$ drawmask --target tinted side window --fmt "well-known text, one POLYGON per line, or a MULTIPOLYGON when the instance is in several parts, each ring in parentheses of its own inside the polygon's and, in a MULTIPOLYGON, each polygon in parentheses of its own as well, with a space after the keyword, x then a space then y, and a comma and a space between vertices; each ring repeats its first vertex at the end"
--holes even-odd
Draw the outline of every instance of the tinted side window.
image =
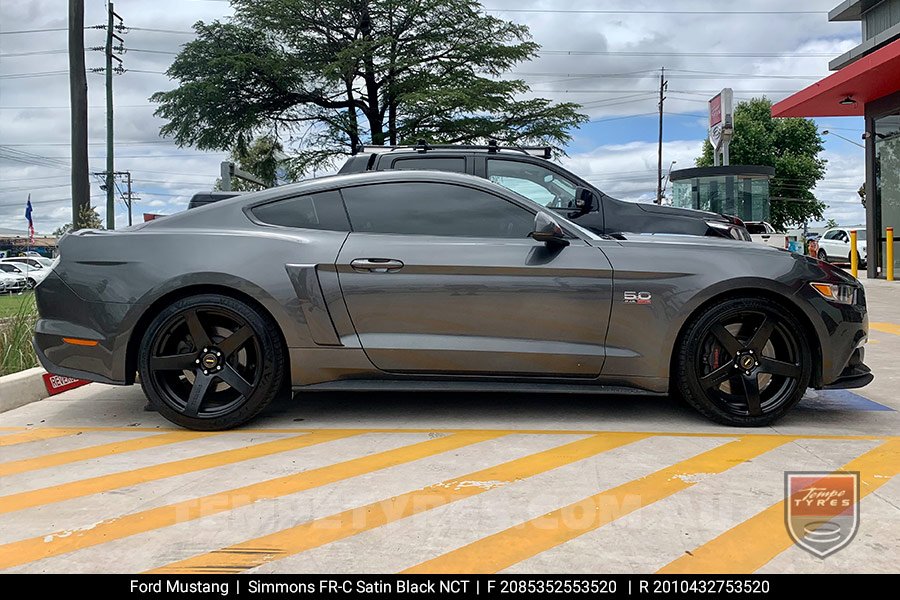
POLYGON ((462 173, 466 173, 466 165, 464 157, 434 157, 430 158, 402 158, 394 160, 392 168, 399 170, 432 170, 462 173))
POLYGON ((548 208, 575 208, 575 200, 576 184, 547 168, 537 164, 520 161, 497 159, 489 159, 487 163, 488 179, 548 208))
POLYGON ((334 191, 320 193, 301 196, 277 201, 255 207, 251 211, 254 216, 264 223, 288 227, 341 231, 349 231, 350 227, 339 192, 334 191))
POLYGON ((496 196, 478 190, 456 185, 433 183, 388 183, 349 188, 342 191, 354 231, 361 232, 467 237, 524 238, 533 231, 534 213, 496 196))
POLYGON ((759 224, 747 223, 746 226, 747 229, 750 234, 763 234, 767 233, 766 227, 760 223, 759 224))

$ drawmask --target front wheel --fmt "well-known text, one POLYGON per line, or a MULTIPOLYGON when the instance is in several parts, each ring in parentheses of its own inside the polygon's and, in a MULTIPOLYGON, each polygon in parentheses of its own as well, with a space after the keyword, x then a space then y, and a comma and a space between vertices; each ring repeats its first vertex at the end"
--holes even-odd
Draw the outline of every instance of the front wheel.
POLYGON ((689 324, 677 349, 676 368, 677 388, 690 405, 711 419, 731 426, 764 426, 772 423, 782 416, 802 398, 810 381, 812 368, 811 352, 800 322, 776 302, 761 298, 725 300, 707 309, 689 324))
POLYGON ((31 278, 28 278, 26 284, 27 289, 31 290, 35 288, 37 284, 35 280, 31 278))
POLYGON ((251 420, 271 402, 281 389, 285 371, 286 355, 277 326, 271 319, 245 303, 230 297, 212 294, 205 294, 181 299, 164 309, 153 319, 141 343, 138 362, 142 386, 152 406, 167 419, 186 428, 198 430, 219 430, 232 428, 251 420))
POLYGON ((818 259, 824 262, 827 262, 827 255, 825 251, 826 250, 820 249, 817 254, 818 259))

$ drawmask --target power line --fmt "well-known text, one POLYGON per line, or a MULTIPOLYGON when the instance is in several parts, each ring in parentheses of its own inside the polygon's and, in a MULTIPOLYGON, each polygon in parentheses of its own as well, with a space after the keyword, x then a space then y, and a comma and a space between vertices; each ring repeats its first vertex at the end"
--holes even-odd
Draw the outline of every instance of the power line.
POLYGON ((744 16, 751 15, 827 15, 828 11, 816 11, 808 10, 804 11, 790 10, 786 11, 776 10, 746 10, 728 11, 706 10, 645 10, 623 9, 534 9, 482 8, 486 12, 538 13, 565 14, 637 14, 670 15, 740 15, 744 16))
POLYGON ((660 52, 642 51, 599 51, 577 50, 539 50, 536 54, 545 55, 590 56, 617 55, 622 56, 667 56, 700 57, 751 58, 763 58, 767 57, 780 58, 814 57, 833 58, 834 53, 754 53, 732 52, 680 52, 664 51, 660 52))
POLYGON ((62 54, 66 53, 68 51, 65 49, 61 49, 57 50, 50 50, 30 51, 26 52, 10 53, 0 54, 0 58, 4 58, 21 57, 39 55, 62 54))
POLYGON ((194 35, 197 32, 188 30, 173 30, 165 29, 147 28, 130 26, 126 29, 133 31, 138 31, 158 33, 194 35))
POLYGON ((69 28, 64 27, 62 28, 50 28, 36 29, 24 30, 4 31, 0 31, 0 35, 6 35, 25 34, 38 33, 60 31, 67 31, 69 28))
POLYGON ((133 48, 126 48, 125 51, 128 52, 149 53, 152 54, 175 55, 179 55, 179 52, 158 50, 147 49, 133 48))

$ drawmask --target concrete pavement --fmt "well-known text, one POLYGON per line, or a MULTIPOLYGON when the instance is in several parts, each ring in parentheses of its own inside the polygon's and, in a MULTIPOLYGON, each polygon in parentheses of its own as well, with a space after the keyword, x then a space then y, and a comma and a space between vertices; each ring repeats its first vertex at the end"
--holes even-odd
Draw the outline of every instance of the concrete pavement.
POLYGON ((145 411, 141 389, 91 385, 0 415, 0 570, 7 572, 151 572, 180 573, 295 572, 897 572, 900 552, 899 401, 900 286, 879 281, 866 283, 872 329, 866 358, 877 379, 863 390, 814 393, 772 429, 740 430, 714 425, 675 401, 655 398, 476 394, 311 394, 277 403, 245 430, 200 434, 176 429, 154 413, 145 411), (793 545, 782 522, 785 471, 857 470, 862 474, 860 531, 850 546, 822 560, 793 545))

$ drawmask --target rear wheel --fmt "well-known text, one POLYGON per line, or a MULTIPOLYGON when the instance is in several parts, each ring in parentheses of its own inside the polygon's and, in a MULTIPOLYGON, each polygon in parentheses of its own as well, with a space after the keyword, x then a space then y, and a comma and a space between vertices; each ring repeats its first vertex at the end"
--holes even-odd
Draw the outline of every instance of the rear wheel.
POLYGON ((281 389, 285 371, 285 353, 276 324, 267 316, 241 301, 221 295, 207 294, 180 299, 159 313, 151 323, 142 341, 139 354, 139 367, 142 386, 153 407, 169 420, 186 428, 200 430, 219 430, 235 427, 252 419, 268 405, 281 389))
POLYGON ((767 299, 732 299, 720 302, 705 311, 689 324, 678 349, 676 367, 677 387, 687 402, 708 417, 718 422, 735 426, 763 426, 776 421, 802 398, 811 377, 811 353, 800 323, 780 305, 767 299))

